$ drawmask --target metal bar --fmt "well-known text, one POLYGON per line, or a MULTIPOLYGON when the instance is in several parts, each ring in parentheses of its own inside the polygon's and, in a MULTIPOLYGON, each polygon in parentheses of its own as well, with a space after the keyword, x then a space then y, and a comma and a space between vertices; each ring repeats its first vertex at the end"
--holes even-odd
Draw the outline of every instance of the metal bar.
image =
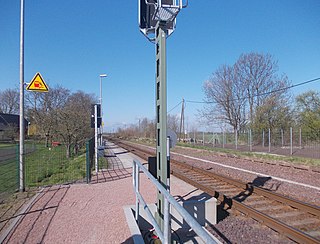
POLYGON ((20 128, 19 153, 19 175, 20 179, 19 184, 19 191, 21 192, 25 191, 25 183, 24 154, 24 139, 25 135, 24 126, 24 0, 20 0, 21 4, 20 27, 20 115, 19 124, 20 128))
MULTIPOLYGON (((136 167, 135 172, 135 179, 136 177, 135 185, 135 191, 138 192, 139 192, 139 183, 140 185, 139 180, 140 182, 139 175, 139 169, 140 168, 136 167)), ((136 199, 136 220, 138 224, 139 221, 139 201, 140 200, 136 199)))
POLYGON ((153 227, 154 227, 157 234, 161 241, 164 241, 164 237, 159 225, 158 224, 156 220, 153 216, 152 212, 151 212, 143 198, 139 192, 136 192, 136 195, 141 203, 143 208, 146 212, 153 227))
POLYGON ((170 210, 169 203, 167 199, 168 198, 164 198, 164 243, 171 243, 170 238, 171 240, 171 233, 170 216, 170 210))
POLYGON ((137 165, 147 176, 151 181, 163 195, 168 201, 178 212, 189 225, 201 239, 205 241, 205 243, 219 243, 208 234, 199 224, 179 203, 172 197, 162 185, 162 184, 158 182, 158 180, 154 178, 151 174, 139 161, 135 160, 134 160, 137 165))

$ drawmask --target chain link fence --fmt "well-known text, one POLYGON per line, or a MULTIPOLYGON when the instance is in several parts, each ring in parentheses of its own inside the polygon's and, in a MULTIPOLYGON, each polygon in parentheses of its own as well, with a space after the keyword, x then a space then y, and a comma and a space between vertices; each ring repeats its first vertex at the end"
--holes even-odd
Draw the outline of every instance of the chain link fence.
MULTIPOLYGON (((87 141, 76 145, 67 146, 59 142, 53 142, 48 146, 41 142, 26 141, 25 146, 24 160, 25 164, 25 181, 26 189, 33 187, 46 186, 46 185, 61 184, 79 182, 89 182, 91 178, 91 174, 94 158, 94 138, 87 141)), ((8 196, 19 190, 19 145, 15 144, 0 144, 0 205, 8 196)))
POLYGON ((200 145, 205 145, 214 147, 232 149, 244 151, 250 151, 277 154, 291 156, 291 155, 296 156, 320 159, 320 131, 313 131, 303 130, 300 128, 290 128, 286 130, 282 129, 266 130, 259 131, 250 129, 238 132, 223 131, 207 132, 192 132, 185 136, 184 142, 200 145))

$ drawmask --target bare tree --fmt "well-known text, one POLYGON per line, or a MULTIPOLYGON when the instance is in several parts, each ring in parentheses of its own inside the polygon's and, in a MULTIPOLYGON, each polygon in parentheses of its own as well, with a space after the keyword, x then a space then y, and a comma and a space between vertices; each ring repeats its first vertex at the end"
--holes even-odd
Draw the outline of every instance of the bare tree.
POLYGON ((18 90, 12 89, 7 89, 1 92, 0 90, 0 112, 10 114, 18 114, 19 112, 19 94, 18 90))
POLYGON ((178 116, 174 115, 172 115, 168 114, 167 119, 167 127, 174 131, 178 136, 179 130, 179 122, 180 118, 178 116))
POLYGON ((287 76, 278 77, 277 73, 278 71, 278 66, 277 61, 273 60, 272 56, 269 54, 250 53, 248 54, 242 54, 236 63, 235 62, 234 68, 236 75, 240 81, 245 87, 246 91, 246 97, 249 108, 249 122, 253 123, 254 114, 257 108, 262 104, 266 104, 266 101, 270 101, 270 92, 277 91, 277 95, 273 99, 274 103, 276 98, 281 98, 281 94, 284 94, 288 91, 284 88, 289 86, 289 82, 287 76))
POLYGON ((205 99, 207 104, 201 112, 201 115, 205 117, 209 123, 213 123, 217 119, 226 121, 229 124, 236 130, 241 129, 245 124, 245 88, 238 78, 237 80, 236 74, 231 66, 223 65, 215 71, 210 79, 204 83, 203 89, 205 94, 205 99))
POLYGON ((274 125, 274 121, 280 121, 284 118, 290 117, 289 108, 290 95, 288 93, 289 82, 287 76, 283 75, 280 77, 277 75, 278 69, 277 61, 276 63, 269 54, 248 53, 250 54, 242 54, 236 63, 232 66, 223 65, 215 71, 210 79, 204 83, 205 100, 212 103, 207 104, 200 113, 211 123, 216 119, 223 119, 236 130, 242 130, 248 125, 261 129, 262 124, 261 120, 265 118, 267 113, 268 117, 267 119, 269 126, 274 125), (283 115, 284 111, 287 115, 283 115))
POLYGON ((93 95, 87 94, 81 91, 79 91, 69 96, 64 107, 57 110, 56 115, 56 125, 54 129, 54 133, 59 136, 66 146, 66 154, 68 158, 70 156, 71 148, 71 144, 77 145, 81 141, 91 136, 92 136, 92 130, 90 125, 91 113, 91 104, 95 103, 95 99, 93 95))
POLYGON ((42 137, 46 137, 46 144, 48 144, 49 137, 52 137, 52 131, 55 130, 58 125, 57 122, 57 112, 63 110, 64 107, 70 95, 70 91, 60 86, 57 86, 50 89, 49 93, 28 92, 26 95, 26 105, 28 110, 27 114, 29 118, 31 124, 35 124, 37 128, 37 133, 42 137))

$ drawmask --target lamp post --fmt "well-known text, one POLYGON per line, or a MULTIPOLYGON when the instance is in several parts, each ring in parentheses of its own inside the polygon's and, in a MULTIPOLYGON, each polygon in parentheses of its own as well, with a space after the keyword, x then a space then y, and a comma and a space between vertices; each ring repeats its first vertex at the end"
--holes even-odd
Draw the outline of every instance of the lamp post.
POLYGON ((25 166, 24 159, 24 146, 25 132, 24 111, 24 0, 21 0, 20 23, 20 109, 19 128, 20 132, 19 149, 19 191, 21 192, 25 191, 25 178, 24 174, 25 174, 24 170, 25 166))
POLYGON ((102 101, 102 78, 108 77, 107 76, 107 74, 101 74, 100 77, 100 97, 99 101, 101 109, 101 118, 100 133, 100 145, 102 145, 102 141, 103 125, 102 127, 103 121, 103 116, 102 101))

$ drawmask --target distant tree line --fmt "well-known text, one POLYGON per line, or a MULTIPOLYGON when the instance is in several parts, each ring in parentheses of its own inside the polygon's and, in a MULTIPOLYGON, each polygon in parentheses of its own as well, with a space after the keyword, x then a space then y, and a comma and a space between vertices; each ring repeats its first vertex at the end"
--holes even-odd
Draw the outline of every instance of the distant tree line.
MULTIPOLYGON (((45 93, 31 92, 25 92, 25 116, 28 120, 33 128, 32 132, 33 136, 44 139, 47 145, 54 140, 58 141, 65 145, 68 158, 71 152, 71 146, 75 144, 74 150, 77 150, 77 146, 93 135, 93 131, 90 126, 91 110, 91 104, 95 104, 97 100, 94 95, 86 93, 82 91, 77 91, 73 93, 69 90, 60 86, 51 87, 49 92, 45 93)), ((8 89, 0 92, 0 112, 14 114, 19 114, 19 92, 12 89, 8 89)))

